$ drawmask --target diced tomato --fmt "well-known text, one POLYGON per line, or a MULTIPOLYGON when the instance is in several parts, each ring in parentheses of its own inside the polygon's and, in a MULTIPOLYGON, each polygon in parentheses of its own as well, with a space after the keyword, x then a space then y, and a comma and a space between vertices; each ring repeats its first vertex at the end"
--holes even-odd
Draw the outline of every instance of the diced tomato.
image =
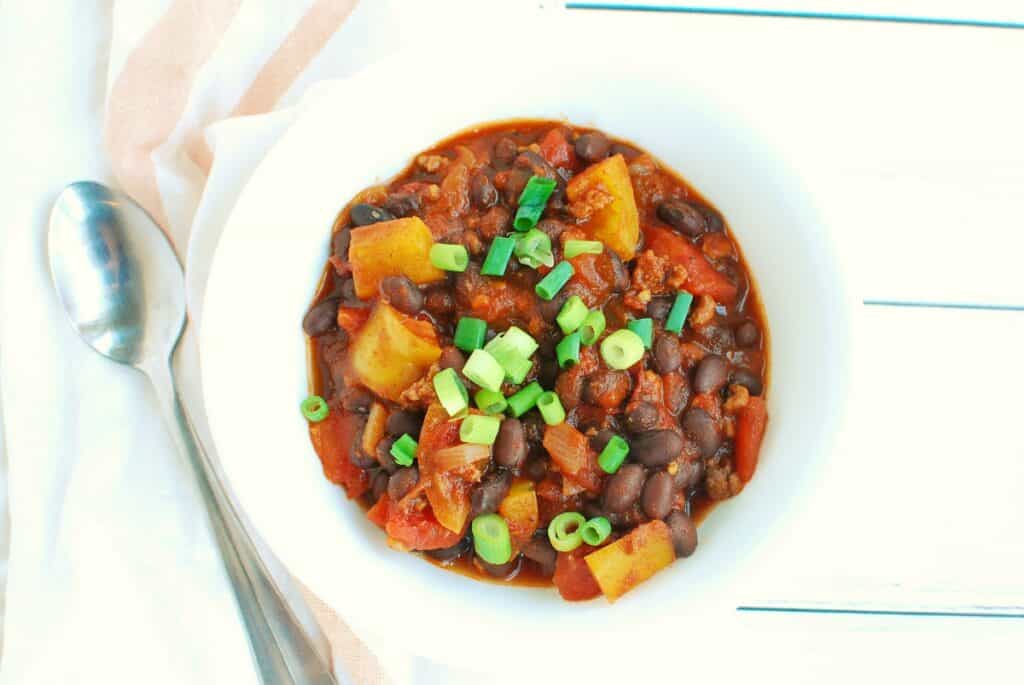
POLYGON ((452 446, 459 443, 459 434, 460 422, 451 420, 444 408, 438 402, 429 406, 422 425, 418 445, 417 455, 421 456, 430 452, 452 446))
POLYGON ((734 467, 737 474, 743 482, 748 482, 752 477, 757 465, 760 448, 764 434, 768 417, 765 402, 761 397, 750 397, 747 404, 740 412, 738 418, 735 439, 734 467))
POLYGON ((600 492, 602 471, 601 473, 594 450, 590 447, 588 438, 568 423, 563 423, 545 427, 543 445, 562 474, 563 478, 567 478, 591 492, 600 492))
POLYGON ((391 500, 385 492, 378 500, 366 513, 367 519, 382 529, 385 528, 390 512, 391 506, 391 500))
POLYGON ((535 487, 538 500, 539 526, 547 526, 554 517, 569 509, 567 498, 563 494, 562 486, 557 475, 550 473, 535 487))
POLYGON ((471 508, 470 498, 473 484, 479 482, 490 456, 490 448, 485 446, 462 444, 459 435, 460 421, 452 421, 442 406, 435 403, 429 407, 422 427, 417 455, 421 481, 424 485, 426 495, 438 521, 450 531, 463 530, 471 508), (440 455, 453 450, 468 458, 464 461, 459 459, 443 460, 440 455))
POLYGON ((567 260, 573 265, 575 273, 570 282, 580 284, 578 288, 572 293, 579 295, 589 307, 597 307, 603 304, 611 294, 616 284, 615 268, 608 253, 604 252, 600 254, 582 254, 567 260))
POLYGON ((397 505, 390 508, 385 530, 390 538, 404 548, 410 550, 422 550, 441 549, 453 546, 462 538, 463 533, 450 531, 438 522, 431 509, 415 496, 409 495, 397 505))
POLYGON ((328 480, 343 487, 349 499, 363 495, 369 487, 369 478, 366 472, 354 465, 350 459, 350 451, 354 446, 358 424, 357 418, 336 408, 332 407, 327 419, 310 425, 310 433, 313 446, 321 461, 324 473, 328 480))
POLYGON ((684 238, 665 228, 650 226, 644 229, 645 237, 645 248, 652 250, 656 255, 666 256, 687 269, 688 274, 684 288, 695 295, 709 295, 718 303, 731 304, 737 296, 737 288, 727 277, 715 270, 705 257, 700 248, 694 245, 684 238))
POLYGON ((583 557, 594 548, 584 545, 571 552, 558 554, 553 578, 553 582, 564 600, 571 601, 579 601, 593 599, 602 593, 583 557))
POLYGON ((576 155, 573 146, 569 143, 561 129, 556 128, 549 131, 542 140, 540 144, 541 156, 553 167, 571 168, 576 165, 576 155))
POLYGON ((366 322, 372 310, 368 307, 358 307, 340 306, 338 310, 337 319, 338 325, 348 333, 353 336, 366 322))

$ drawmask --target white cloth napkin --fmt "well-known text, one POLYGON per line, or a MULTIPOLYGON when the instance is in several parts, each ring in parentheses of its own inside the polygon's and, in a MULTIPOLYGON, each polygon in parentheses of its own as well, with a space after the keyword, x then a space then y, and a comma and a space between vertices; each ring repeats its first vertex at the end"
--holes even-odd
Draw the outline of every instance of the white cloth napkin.
MULTIPOLYGON (((144 377, 90 352, 68 326, 49 280, 45 248, 46 217, 55 195, 69 182, 89 177, 125 188, 162 220, 187 265, 188 295, 193 323, 177 354, 177 376, 208 447, 212 447, 203 417, 194 339, 207 272, 220 229, 247 177, 292 120, 293 108, 314 81, 347 75, 402 45, 442 35, 454 40, 488 9, 482 2, 421 3, 415 0, 250 0, 83 2, 63 1, 0 6, 0 47, 9 95, 0 117, 0 153, 10 165, 0 197, 5 209, 0 258, 0 403, 3 413, 2 451, 9 470, 10 545, 0 682, 21 685, 39 683, 228 683, 255 682, 246 639, 189 472, 172 448, 144 377), (270 109, 278 113, 225 120, 203 137, 209 123, 270 109)), ((359 683, 452 681, 400 652, 380 653, 389 673, 332 612, 307 595, 344 678, 359 683)), ((268 559, 288 596, 303 596, 273 559, 268 559)), ((523 3, 515 8, 536 12, 537 3, 523 3)))

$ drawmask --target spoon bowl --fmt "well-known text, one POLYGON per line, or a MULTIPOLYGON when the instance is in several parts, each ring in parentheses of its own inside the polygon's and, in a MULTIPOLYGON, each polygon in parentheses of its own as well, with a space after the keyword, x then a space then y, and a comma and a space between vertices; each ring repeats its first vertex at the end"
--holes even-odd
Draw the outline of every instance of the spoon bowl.
POLYGON ((165 362, 185 324, 184 278, 180 264, 168 239, 148 214, 128 197, 99 183, 84 181, 71 184, 60 193, 51 212, 48 245, 51 272, 57 292, 74 328, 95 351, 117 362, 137 366, 150 361, 165 362))

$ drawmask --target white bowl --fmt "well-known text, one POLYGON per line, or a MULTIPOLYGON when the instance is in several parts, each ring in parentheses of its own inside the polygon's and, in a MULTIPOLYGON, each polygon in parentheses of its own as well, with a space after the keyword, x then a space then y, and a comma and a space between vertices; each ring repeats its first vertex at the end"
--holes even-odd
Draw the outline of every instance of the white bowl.
MULTIPOLYGON (((488 60, 459 61, 458 83, 495 83, 495 88, 449 89, 437 74, 418 79, 420 57, 409 53, 381 63, 352 79, 327 86, 257 169, 233 212, 218 248, 207 292, 201 344, 204 391, 210 423, 225 473, 251 520, 287 567, 365 637, 380 636, 438 661, 485 669, 495 668, 495 644, 505 653, 562 661, 568 650, 595 649, 611 633, 620 648, 650 649, 655 640, 672 640, 734 610, 744 574, 753 568, 755 548, 785 532, 786 522, 809 491, 813 472, 827 456, 843 406, 847 372, 849 306, 830 243, 795 175, 785 167, 783 155, 761 143, 750 122, 742 122, 672 66, 664 51, 631 52, 626 45, 578 60, 525 49, 498 78, 488 60), (676 169, 723 212, 743 248, 764 300, 772 340, 769 425, 757 474, 740 496, 717 507, 701 527, 698 552, 647 581, 612 606, 601 599, 582 604, 564 603, 553 589, 511 587, 475 581, 388 548, 381 532, 323 476, 297 405, 306 393, 306 355, 300 323, 327 257, 330 227, 337 212, 358 190, 396 174, 418 150, 480 121, 521 117, 564 118, 633 141, 676 169)), ((430 63, 445 63, 436 52, 430 63)))

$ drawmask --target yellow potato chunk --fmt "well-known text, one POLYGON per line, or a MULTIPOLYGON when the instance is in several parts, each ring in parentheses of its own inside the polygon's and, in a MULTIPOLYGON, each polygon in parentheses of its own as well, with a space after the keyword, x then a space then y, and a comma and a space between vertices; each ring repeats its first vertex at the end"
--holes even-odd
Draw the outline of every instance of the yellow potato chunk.
POLYGON ((589 167, 570 181, 566 189, 568 199, 588 217, 582 227, 592 239, 601 241, 625 262, 634 258, 639 239, 639 220, 637 207, 627 165, 622 155, 617 154, 589 167))
POLYGON ((526 544, 537 530, 539 522, 539 514, 538 503, 533 482, 526 480, 520 480, 513 484, 508 493, 499 506, 499 513, 507 522, 513 543, 517 548, 526 544))
POLYGON ((628 591, 670 564, 675 559, 670 530, 663 521, 654 520, 640 526, 615 542, 587 555, 584 559, 602 592, 610 601, 614 601, 628 591))
POLYGON ((435 337, 428 339, 423 334, 433 334, 433 329, 422 322, 410 319, 385 303, 378 302, 365 325, 357 332, 350 348, 350 358, 352 370, 360 382, 379 395, 393 401, 398 402, 403 391, 422 377, 442 353, 435 337))
POLYGON ((430 260, 429 253, 434 242, 429 229, 419 217, 407 217, 351 229, 349 253, 356 295, 364 299, 375 296, 381 281, 388 276, 403 275, 418 284, 425 284, 445 279, 445 272, 433 266, 430 260))

